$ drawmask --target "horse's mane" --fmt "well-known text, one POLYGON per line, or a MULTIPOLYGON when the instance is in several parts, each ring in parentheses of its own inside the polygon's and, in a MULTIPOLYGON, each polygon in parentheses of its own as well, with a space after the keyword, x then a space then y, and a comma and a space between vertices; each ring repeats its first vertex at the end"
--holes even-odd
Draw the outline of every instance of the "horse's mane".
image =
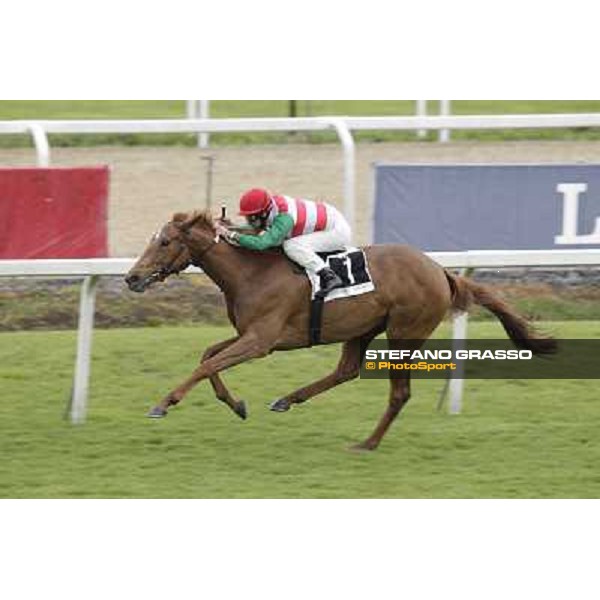
POLYGON ((191 227, 196 224, 199 223, 210 229, 214 232, 215 230, 214 220, 212 215, 208 209, 203 210, 195 210, 190 213, 179 212, 174 214, 172 218, 172 222, 179 225, 185 224, 187 228, 191 227))

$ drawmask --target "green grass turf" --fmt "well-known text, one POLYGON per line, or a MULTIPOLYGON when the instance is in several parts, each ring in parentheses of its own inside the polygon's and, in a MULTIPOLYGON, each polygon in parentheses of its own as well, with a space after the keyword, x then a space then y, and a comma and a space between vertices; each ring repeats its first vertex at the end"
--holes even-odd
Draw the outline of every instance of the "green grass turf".
MULTIPOLYGON (((0 100, 0 120, 15 119, 129 119, 184 118, 186 114, 185 100, 88 100, 82 101, 0 100)), ((452 114, 491 114, 600 112, 600 100, 570 100, 489 100, 485 101, 453 100, 452 114)), ((415 102, 411 100, 299 100, 296 107, 297 116, 343 115, 368 116, 415 115, 415 102)), ((452 134, 454 140, 474 140, 563 139, 591 140, 600 139, 600 134, 596 129, 550 130, 457 131, 452 134)), ((290 117, 290 102, 282 100, 212 100, 210 108, 211 116, 216 118, 239 117, 290 117)), ((192 135, 67 135, 51 136, 51 145, 72 146, 96 144, 179 144, 194 145, 196 138, 192 135)), ((276 143, 295 141, 326 142, 337 140, 335 133, 314 133, 292 134, 268 133, 250 134, 212 134, 213 144, 276 143)), ((356 138, 361 141, 396 141, 416 139, 414 132, 356 132, 356 138)), ((30 136, 0 136, 0 147, 31 145, 30 136)), ((437 114, 439 110, 438 101, 428 101, 428 114, 437 114)), ((430 133, 428 140, 437 139, 437 133, 430 133)))
MULTIPOLYGON (((0 120, 11 119, 85 119, 184 118, 186 114, 186 102, 181 100, 0 100, 0 120)), ((595 112, 600 111, 600 100, 476 100, 453 100, 452 105, 452 114, 491 114, 595 112)), ((298 100, 296 106, 296 116, 308 116, 337 114, 352 115, 409 115, 415 113, 415 101, 409 100, 298 100)), ((219 118, 228 117, 290 117, 290 103, 284 100, 213 100, 210 104, 211 116, 219 118)), ((428 114, 437 114, 439 107, 438 101, 428 101, 428 114)))
MULTIPOLYGON (((267 410, 267 403, 327 372, 336 363, 338 348, 334 346, 279 354, 232 369, 223 377, 232 390, 246 400, 251 417, 244 423, 215 400, 208 382, 201 383, 165 420, 144 419, 144 412, 190 372, 204 347, 229 335, 228 327, 189 326, 95 331, 89 418, 85 426, 75 427, 61 419, 71 383, 75 347, 75 331, 0 333, 0 497, 69 498, 92 497, 256 497, 260 498, 451 497, 600 497, 600 444, 597 433, 600 416, 597 381, 467 381, 464 414, 455 417, 435 410, 442 381, 414 381, 413 397, 376 452, 356 455, 345 448, 369 434, 387 403, 387 381, 355 380, 280 415, 267 410)), ((600 337, 599 322, 552 322, 546 328, 563 337, 600 337)), ((472 323, 470 336, 491 338, 503 335, 497 323, 472 323)))

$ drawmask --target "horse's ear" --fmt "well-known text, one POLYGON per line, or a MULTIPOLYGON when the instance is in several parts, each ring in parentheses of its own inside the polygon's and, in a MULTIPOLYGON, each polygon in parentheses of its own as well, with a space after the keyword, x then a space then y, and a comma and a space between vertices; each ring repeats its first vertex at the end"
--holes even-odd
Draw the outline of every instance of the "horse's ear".
POLYGON ((173 214, 171 221, 176 225, 178 225, 183 222, 189 217, 188 213, 184 213, 180 212, 181 213, 177 213, 173 214))
POLYGON ((173 217, 173 222, 176 227, 181 231, 185 233, 199 220, 202 214, 200 211, 195 211, 189 214, 183 213, 176 213, 173 217))

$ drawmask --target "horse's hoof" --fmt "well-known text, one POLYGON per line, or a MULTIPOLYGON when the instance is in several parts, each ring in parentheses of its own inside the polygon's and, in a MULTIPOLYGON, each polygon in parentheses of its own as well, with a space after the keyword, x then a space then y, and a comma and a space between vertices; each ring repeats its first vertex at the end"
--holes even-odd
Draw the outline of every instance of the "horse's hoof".
POLYGON ((155 407, 152 409, 147 413, 147 417, 152 418, 162 418, 166 416, 167 416, 167 411, 164 409, 160 407, 155 407))
POLYGON ((269 407, 270 410, 276 412, 285 412, 290 409, 290 404, 288 400, 284 399, 280 399, 271 403, 269 407))
POLYGON ((239 401, 237 402, 237 406, 235 410, 235 412, 242 420, 246 420, 247 418, 247 410, 244 401, 239 401))
POLYGON ((372 446, 364 443, 359 443, 348 447, 348 450, 355 452, 368 452, 372 451, 376 449, 376 446, 372 446))

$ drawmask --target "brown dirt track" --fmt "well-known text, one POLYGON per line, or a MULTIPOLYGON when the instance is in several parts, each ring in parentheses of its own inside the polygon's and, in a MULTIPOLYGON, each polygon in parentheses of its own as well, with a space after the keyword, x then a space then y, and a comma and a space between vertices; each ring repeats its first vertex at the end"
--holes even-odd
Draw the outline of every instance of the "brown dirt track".
MULTIPOLYGON (((214 147, 209 150, 175 146, 129 147, 52 148, 51 157, 53 166, 108 164, 112 167, 109 222, 110 255, 124 257, 137 255, 144 246, 150 234, 175 211, 204 207, 207 163, 201 157, 210 154, 215 156, 213 202, 215 206, 223 202, 233 211, 240 193, 247 187, 258 185, 292 195, 327 199, 342 207, 342 153, 340 145, 288 143, 283 145, 214 147)), ((600 142, 518 142, 505 143, 465 142, 442 144, 434 142, 380 143, 362 143, 357 146, 357 172, 356 243, 365 243, 369 237, 372 162, 471 163, 509 163, 600 162, 600 142)), ((34 165, 35 157, 33 149, 0 149, 0 166, 34 165)))

